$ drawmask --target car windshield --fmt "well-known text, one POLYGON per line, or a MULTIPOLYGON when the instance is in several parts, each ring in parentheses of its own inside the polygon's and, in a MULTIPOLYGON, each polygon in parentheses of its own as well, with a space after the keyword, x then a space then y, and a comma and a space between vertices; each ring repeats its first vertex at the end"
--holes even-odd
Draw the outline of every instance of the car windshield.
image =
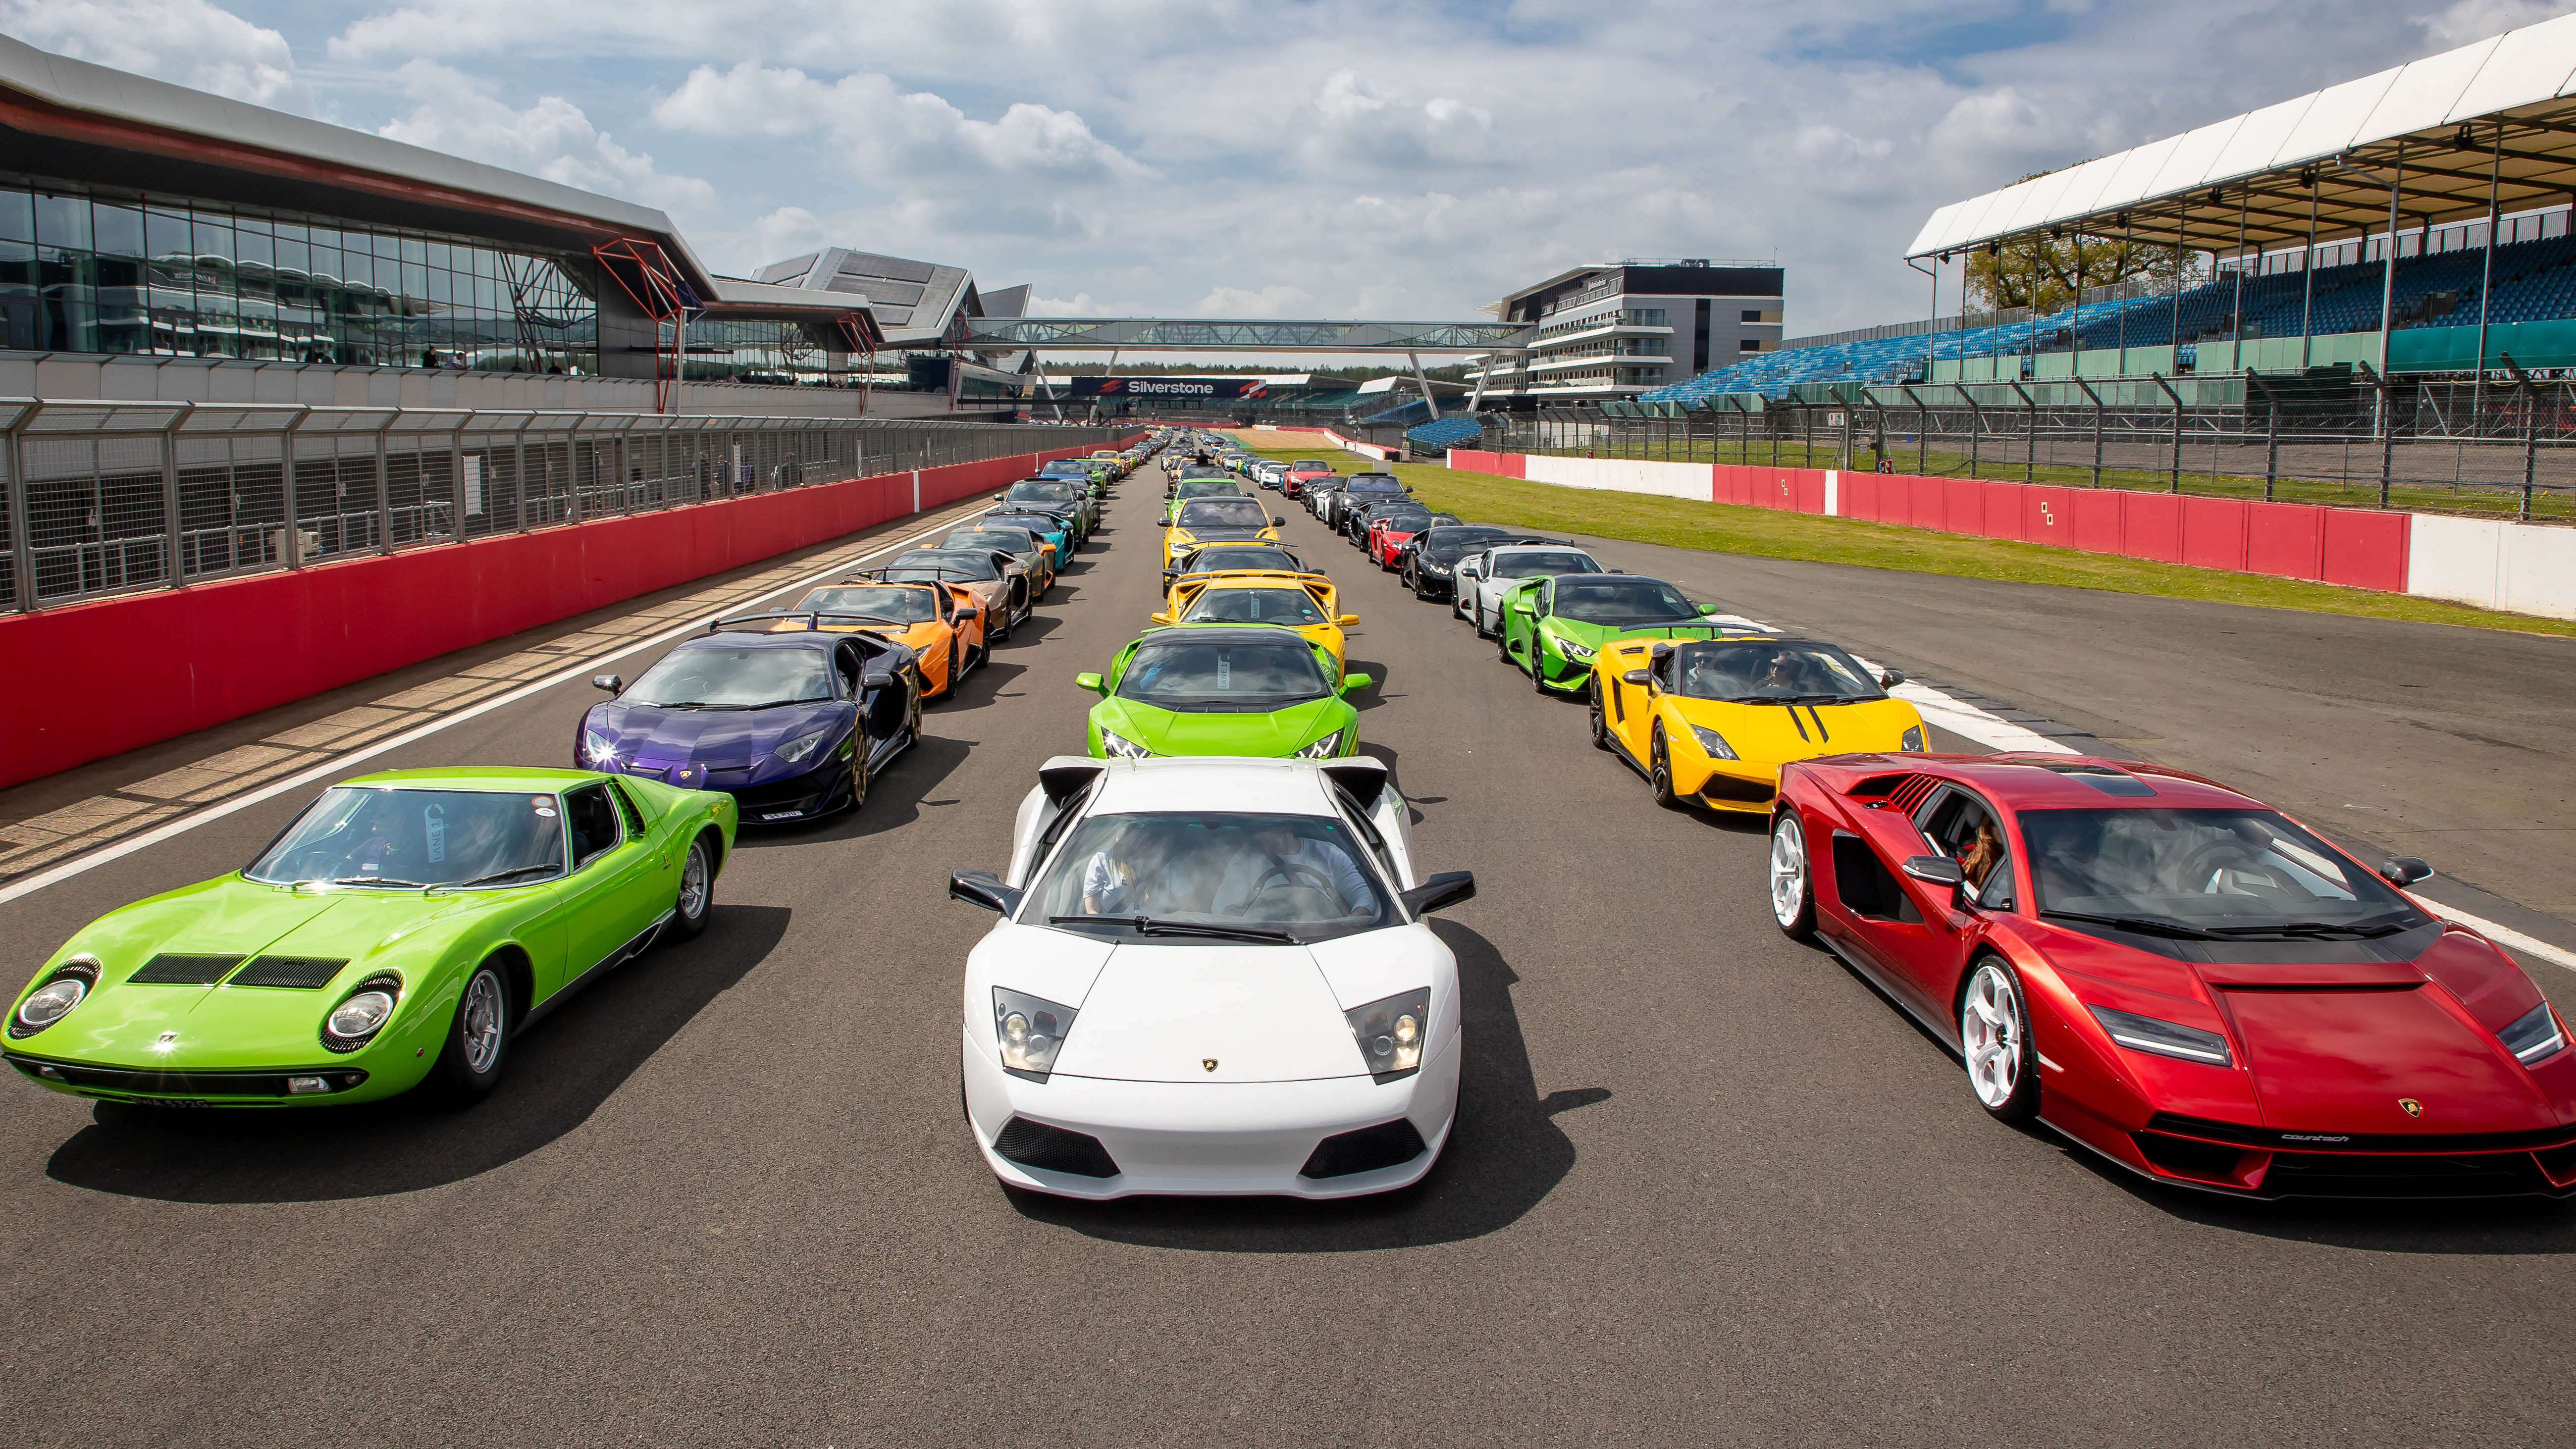
POLYGON ((1212 588, 1201 594, 1182 617, 1184 622, 1270 623, 1298 627, 1324 623, 1327 619, 1312 594, 1301 588, 1212 588))
POLYGON ((1453 527, 1436 527, 1424 533, 1421 543, 1421 554, 1438 562, 1453 562, 1465 553, 1480 550, 1499 540, 1513 536, 1507 530, 1472 526, 1453 527))
POLYGON ((1327 472, 1331 471, 1332 464, 1317 460, 1298 460, 1289 465, 1293 471, 1307 471, 1311 470, 1327 472))
POLYGON ((1398 495, 1405 491, 1396 479, 1371 476, 1360 476, 1346 485, 1345 490, 1355 496, 1398 495))
POLYGON ((1521 578, 1598 573, 1603 572, 1596 562, 1583 553, 1569 550, 1514 550, 1496 555, 1491 576, 1498 578, 1521 578))
POLYGON ((1000 513, 986 514, 982 522, 988 526, 1026 528, 1034 534, 1043 535, 1063 530, 1063 521, 1050 515, 1034 513, 1000 513))
POLYGON ((1673 692, 1684 697, 1745 703, 1844 702, 1884 698, 1885 692, 1868 672, 1842 651, 1830 645, 1745 639, 1695 642, 1681 645, 1672 664, 1673 692))
POLYGON ((1175 496, 1184 499, 1239 495, 1239 489, 1231 478, 1219 478, 1182 479, 1175 496))
POLYGON ((2306 933, 2293 928, 2388 927, 2419 925, 2422 918, 2404 897, 2289 820, 2271 810, 2104 808, 2020 811, 2018 817, 2039 911, 2162 923, 2226 936, 2306 933))
POLYGON ((898 556, 884 572, 890 582, 916 581, 937 582, 943 578, 961 581, 986 581, 999 579, 1002 575, 987 553, 962 551, 955 553, 915 550, 898 556))
POLYGON ((1158 934, 1156 927, 1192 925, 1285 933, 1287 945, 1345 935, 1400 921, 1386 890, 1367 861, 1367 851, 1340 819, 1291 815, 1192 812, 1095 816, 1083 822, 1058 853, 1034 895, 1034 916, 1057 927, 1131 938, 1158 934))
POLYGON ((1697 618, 1699 613, 1690 600, 1670 585, 1656 580, 1620 576, 1590 576, 1558 582, 1553 589, 1553 614, 1575 621, 1599 623, 1675 621, 1697 618))
POLYGON ((1332 692, 1308 642, 1301 636, 1284 633, 1276 639, 1162 640, 1141 644, 1122 676, 1116 691, 1118 697, 1180 712, 1261 712, 1326 697, 1332 692))
POLYGON ((550 793, 414 789, 343 786, 327 790, 243 874, 250 880, 273 884, 300 882, 429 886, 439 885, 525 883, 562 873, 566 853, 558 797, 550 793))
POLYGON ((935 601, 930 591, 921 588, 876 585, 816 589, 795 605, 795 611, 867 615, 899 622, 928 622, 937 618, 935 601))
POLYGON ((1298 560, 1283 548, 1265 547, 1223 547, 1203 549, 1188 555, 1183 571, 1190 573, 1251 570, 1282 570, 1292 572, 1304 571, 1298 560))
POLYGON ((1071 485, 1022 483, 1014 486, 1006 492, 1005 501, 1024 503, 1073 503, 1076 492, 1071 485))
POLYGON ((1179 510, 1176 522, 1182 528, 1217 527, 1267 527, 1269 521, 1261 503, 1249 498, 1230 497, 1226 498, 1199 498, 1185 502, 1179 510))
POLYGON ((1034 552, 1038 545, 1034 536, 1024 531, 961 529, 952 532, 942 540, 942 547, 952 549, 993 549, 1017 554, 1034 552))
POLYGON ((814 647, 742 646, 716 643, 685 645, 663 657, 620 695, 620 702, 666 708, 746 709, 790 703, 827 701, 833 697, 826 654, 814 647))

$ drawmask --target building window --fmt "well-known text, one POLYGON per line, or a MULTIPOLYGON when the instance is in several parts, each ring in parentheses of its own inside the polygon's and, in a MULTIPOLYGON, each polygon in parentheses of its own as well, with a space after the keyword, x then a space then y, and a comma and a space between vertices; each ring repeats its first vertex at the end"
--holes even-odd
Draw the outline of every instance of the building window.
POLYGON ((1744 338, 1739 340, 1739 351, 1744 352, 1758 352, 1762 350, 1762 340, 1755 338, 1744 338))
POLYGON ((390 366, 459 365, 502 371, 590 370, 595 366, 597 310, 582 262, 299 215, 176 200, 130 203, 30 182, 0 179, 0 344, 12 349, 198 356, 390 366))
POLYGON ((1740 321, 1746 323, 1762 323, 1764 314, 1758 309, 1745 309, 1741 311, 1740 321))

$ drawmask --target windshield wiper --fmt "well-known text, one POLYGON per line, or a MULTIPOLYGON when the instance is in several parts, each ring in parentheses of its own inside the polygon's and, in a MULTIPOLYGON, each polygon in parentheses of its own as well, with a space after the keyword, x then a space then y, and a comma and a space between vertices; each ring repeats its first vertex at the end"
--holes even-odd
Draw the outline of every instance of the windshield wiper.
POLYGON ((2383 918, 2347 923, 2303 921, 2269 925, 2223 926, 2207 928, 2207 934, 2223 938, 2256 938, 2268 936, 2325 938, 2344 937, 2372 939, 2397 933, 2410 928, 2383 918))
POLYGON ((2070 911, 2042 910, 2039 914, 2045 919, 2068 920, 2108 926, 2134 933, 2181 939, 2225 939, 2209 931, 2183 924, 2136 917, 2112 916, 2070 911))
POLYGON ((434 888, 451 889, 464 889, 498 882, 534 872, 551 872, 558 868, 554 863, 540 863, 514 868, 485 875, 450 885, 434 888))
POLYGON ((1057 915, 1048 917, 1049 924, 1107 924, 1125 926, 1144 936, 1167 935, 1242 940, 1294 945, 1300 944, 1292 933, 1279 929, 1189 922, 1164 921, 1141 915, 1130 917, 1084 915, 1057 915))
POLYGON ((381 877, 348 877, 330 879, 329 884, 342 886, 355 885, 385 886, 396 888, 428 888, 428 883, 381 877))
POLYGON ((817 696, 744 704, 708 704, 701 707, 714 710, 743 712, 768 709, 813 702, 830 702, 830 696, 817 696))

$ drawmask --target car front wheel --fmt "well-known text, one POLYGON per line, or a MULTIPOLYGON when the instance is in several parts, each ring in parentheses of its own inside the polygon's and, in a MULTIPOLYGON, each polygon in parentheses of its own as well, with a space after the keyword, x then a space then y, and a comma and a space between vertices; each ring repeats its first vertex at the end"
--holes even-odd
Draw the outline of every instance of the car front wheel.
POLYGON ((713 849, 704 835, 691 841, 682 864, 671 925, 672 934, 679 939, 694 938, 705 930, 711 912, 713 879, 715 875, 713 849))
POLYGON ((1656 723, 1650 745, 1649 780, 1652 797, 1658 806, 1670 809, 1679 807, 1680 802, 1674 791, 1666 737, 1661 724, 1656 723))
POLYGON ((510 1042, 512 1016, 509 987, 497 962, 486 961, 467 979, 431 1075, 438 1095, 455 1105, 469 1105, 488 1095, 500 1078, 510 1042))
POLYGON ((2002 958, 1989 956, 1977 965, 1962 996, 1960 1009, 1961 1049, 1973 1092, 1988 1114, 2005 1122, 2024 1122, 2038 1114, 2039 1085, 2033 1063, 2028 1010, 2018 975, 2002 958))

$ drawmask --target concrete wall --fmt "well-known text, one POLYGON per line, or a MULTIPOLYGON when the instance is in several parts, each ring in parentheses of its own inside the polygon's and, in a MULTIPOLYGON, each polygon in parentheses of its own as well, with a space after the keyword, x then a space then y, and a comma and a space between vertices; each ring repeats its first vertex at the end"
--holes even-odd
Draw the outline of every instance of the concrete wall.
POLYGON ((2558 618, 2576 618, 2576 529, 2539 526, 2495 520, 2417 514, 2409 551, 2407 592, 2421 596, 2454 600, 2491 608, 2558 618))

